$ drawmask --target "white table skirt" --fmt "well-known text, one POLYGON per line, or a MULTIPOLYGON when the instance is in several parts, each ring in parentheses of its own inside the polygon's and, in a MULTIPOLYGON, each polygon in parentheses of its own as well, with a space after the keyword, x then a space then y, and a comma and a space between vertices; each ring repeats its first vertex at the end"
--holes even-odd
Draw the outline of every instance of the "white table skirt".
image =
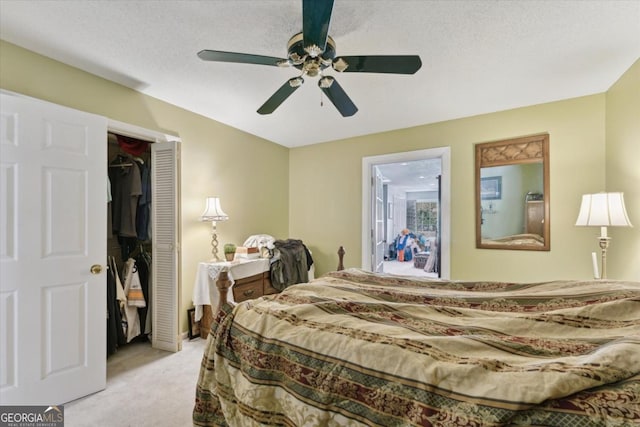
MULTIPOLYGON (((203 262, 199 263, 193 291, 193 303, 195 307, 195 321, 201 320, 204 305, 210 305, 217 308, 219 295, 216 285, 216 282, 221 271, 227 271, 232 285, 235 280, 253 276, 270 270, 270 260, 267 258, 259 258, 257 259, 240 259, 229 262, 203 262)), ((228 292, 228 301, 233 303, 233 292, 228 292)))

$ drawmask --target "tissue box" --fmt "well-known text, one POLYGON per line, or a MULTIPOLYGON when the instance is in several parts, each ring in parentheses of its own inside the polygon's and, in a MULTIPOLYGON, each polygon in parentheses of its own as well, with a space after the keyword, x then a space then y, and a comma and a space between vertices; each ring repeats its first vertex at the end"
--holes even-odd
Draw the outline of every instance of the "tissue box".
POLYGON ((236 248, 235 257, 237 259, 256 259, 260 257, 259 251, 257 247, 247 247, 241 246, 236 248))
POLYGON ((236 254, 258 254, 258 252, 259 252, 257 247, 248 247, 240 246, 236 248, 236 254))

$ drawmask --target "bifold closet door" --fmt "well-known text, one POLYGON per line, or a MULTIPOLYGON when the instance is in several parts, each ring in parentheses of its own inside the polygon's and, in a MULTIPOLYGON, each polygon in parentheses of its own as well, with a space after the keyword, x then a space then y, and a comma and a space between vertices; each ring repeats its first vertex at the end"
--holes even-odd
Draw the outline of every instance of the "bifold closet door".
POLYGON ((179 193, 179 146, 175 141, 151 143, 152 153, 151 169, 152 177, 152 301, 151 307, 152 313, 152 347, 174 352, 181 350, 181 340, 179 330, 179 295, 178 278, 179 246, 178 234, 179 220, 178 201, 179 193))

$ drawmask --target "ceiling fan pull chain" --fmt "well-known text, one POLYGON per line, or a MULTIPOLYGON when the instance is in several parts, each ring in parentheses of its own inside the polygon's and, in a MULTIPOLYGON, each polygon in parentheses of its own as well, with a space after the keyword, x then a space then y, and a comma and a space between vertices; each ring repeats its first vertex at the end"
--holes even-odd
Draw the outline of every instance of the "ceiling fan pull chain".
POLYGON ((323 107, 323 93, 324 92, 320 91, 320 106, 323 107))

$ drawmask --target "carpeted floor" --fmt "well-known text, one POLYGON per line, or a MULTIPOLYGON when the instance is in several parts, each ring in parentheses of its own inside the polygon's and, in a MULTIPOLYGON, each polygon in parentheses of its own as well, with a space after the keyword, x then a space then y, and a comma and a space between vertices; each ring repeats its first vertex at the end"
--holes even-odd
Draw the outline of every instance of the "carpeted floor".
POLYGON ((173 353, 152 349, 150 343, 129 343, 107 359, 107 386, 105 390, 64 405, 65 427, 143 427, 173 427, 192 426, 191 415, 194 403, 195 389, 206 340, 198 338, 191 341, 183 340, 182 352, 173 353))
POLYGON ((423 269, 414 267, 414 263, 411 261, 405 262, 401 262, 394 260, 389 261, 384 261, 383 270, 386 274, 401 275, 411 276, 426 277, 436 278, 438 277, 437 273, 426 273, 423 269))
MULTIPOLYGON (((64 405, 65 427, 183 427, 193 426, 191 417, 195 396, 195 388, 206 341, 205 339, 183 340, 182 352, 172 353, 153 349, 148 342, 129 343, 107 359, 107 386, 105 390, 64 405)), ((384 271, 391 274, 437 277, 438 275, 414 268, 412 262, 401 263, 396 261, 385 261, 384 271)))

